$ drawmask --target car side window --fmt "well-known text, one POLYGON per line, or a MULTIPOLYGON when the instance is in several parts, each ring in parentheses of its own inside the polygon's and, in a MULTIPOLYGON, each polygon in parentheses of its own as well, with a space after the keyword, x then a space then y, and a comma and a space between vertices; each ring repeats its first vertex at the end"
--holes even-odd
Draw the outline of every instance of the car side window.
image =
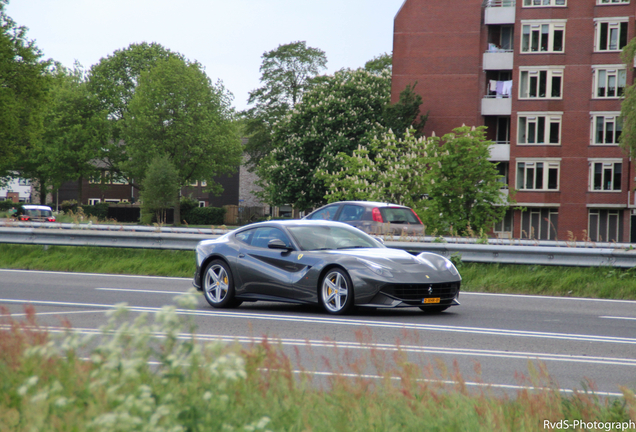
POLYGON ((334 220, 334 218, 338 209, 339 205, 331 205, 333 206, 328 206, 313 213, 309 218, 313 220, 334 220))
POLYGON ((236 239, 243 243, 250 244, 252 235, 253 235, 255 230, 254 229, 250 229, 240 232, 235 235, 236 239))
POLYGON ((352 221, 356 221, 361 220, 363 215, 365 211, 364 207, 353 205, 348 204, 343 206, 343 208, 338 218, 338 221, 344 221, 342 222, 352 221))
POLYGON ((278 239, 283 241, 287 245, 291 245, 291 242, 288 236, 281 230, 277 228, 265 227, 255 229, 253 237, 251 241, 251 245, 255 247, 268 248, 268 243, 273 239, 278 239))

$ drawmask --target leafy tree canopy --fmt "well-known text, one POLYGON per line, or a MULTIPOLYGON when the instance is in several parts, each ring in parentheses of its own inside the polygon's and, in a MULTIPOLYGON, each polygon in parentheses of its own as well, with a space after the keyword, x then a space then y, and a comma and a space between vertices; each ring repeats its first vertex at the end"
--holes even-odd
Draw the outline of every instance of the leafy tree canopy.
MULTIPOLYGON (((620 138, 620 143, 622 147, 631 153, 636 149, 636 83, 626 87, 624 96, 621 106, 622 132, 620 138)), ((634 38, 623 48, 622 59, 629 68, 633 68, 636 54, 636 38, 634 38)))
POLYGON ((368 72, 379 74, 383 72, 381 71, 387 70, 392 73, 392 54, 384 53, 366 62, 364 67, 368 72))
POLYGON ((250 92, 248 103, 254 106, 243 113, 245 120, 245 132, 249 138, 245 151, 249 155, 250 165, 255 166, 267 154, 271 151, 271 135, 274 124, 288 112, 294 105, 302 100, 302 95, 311 84, 311 80, 326 67, 327 59, 325 53, 317 48, 307 47, 305 41, 281 45, 276 49, 263 54, 260 70, 262 87, 250 92))
POLYGON ((150 213, 155 212, 157 216, 157 221, 162 224, 165 220, 165 213, 167 209, 173 207, 177 203, 179 187, 179 183, 178 172, 169 156, 165 154, 154 156, 147 167, 143 181, 143 190, 141 194, 142 209, 144 213, 150 213))
POLYGON ((49 83, 48 69, 52 62, 48 60, 41 60, 42 54, 33 41, 26 37, 27 29, 16 24, 4 11, 9 0, 0 0, 0 108, 0 177, 7 175, 8 171, 19 170, 22 158, 41 137, 43 125, 42 121, 43 105, 45 101, 49 83))
MULTIPOLYGON (((213 177, 235 171, 241 163, 242 148, 235 125, 232 121, 231 96, 220 83, 213 85, 198 62, 189 62, 176 55, 160 61, 151 69, 140 74, 139 82, 124 118, 123 136, 125 141, 127 161, 121 165, 127 177, 143 178, 145 171, 156 154, 166 155, 177 169, 179 185, 185 185, 193 181, 205 180, 210 186, 214 185, 213 177)), ((180 221, 177 207, 175 211, 175 221, 180 221)))

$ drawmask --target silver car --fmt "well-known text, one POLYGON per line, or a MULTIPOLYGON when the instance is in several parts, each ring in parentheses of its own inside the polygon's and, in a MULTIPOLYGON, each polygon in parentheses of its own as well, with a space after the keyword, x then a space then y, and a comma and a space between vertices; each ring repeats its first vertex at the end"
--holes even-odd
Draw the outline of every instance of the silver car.
POLYGON ((419 217, 411 208, 397 204, 363 201, 342 201, 329 204, 318 209, 303 218, 311 220, 327 220, 343 222, 356 227, 367 233, 373 234, 410 235, 423 235, 423 225, 419 217))

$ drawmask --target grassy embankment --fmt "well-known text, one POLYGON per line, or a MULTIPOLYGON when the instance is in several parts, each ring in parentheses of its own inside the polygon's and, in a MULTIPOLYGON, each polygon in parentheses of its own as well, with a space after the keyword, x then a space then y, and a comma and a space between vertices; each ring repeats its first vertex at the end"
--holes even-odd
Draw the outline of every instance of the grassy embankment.
MULTIPOLYGON (((584 297, 636 300, 636 270, 632 269, 626 270, 608 267, 598 268, 478 264, 463 263, 458 267, 463 279, 462 289, 468 291, 584 297)), ((0 268, 28 269, 98 273, 154 275, 162 276, 191 277, 194 271, 194 252, 185 251, 139 250, 114 248, 68 247, 50 247, 0 244, 0 268)))
MULTIPOLYGON (((531 368, 525 383, 538 389, 532 391, 520 390, 514 398, 495 393, 488 389, 469 390, 456 368, 438 364, 417 364, 408 362, 404 353, 369 350, 366 358, 352 357, 345 351, 321 360, 323 369, 334 371, 329 378, 316 380, 310 373, 296 371, 281 348, 266 341, 258 341, 247 347, 217 343, 202 344, 197 341, 190 322, 171 307, 165 307, 153 320, 140 318, 130 321, 121 316, 125 311, 116 311, 104 330, 97 348, 89 341, 71 333, 56 339, 37 326, 32 309, 24 322, 17 322, 4 315, 0 328, 0 431, 13 431, 254 431, 259 430, 282 431, 511 431, 519 432, 546 430, 546 420, 555 423, 565 420, 576 430, 576 422, 611 422, 627 429, 636 417, 636 398, 631 390, 623 389, 623 397, 609 400, 583 392, 565 395, 555 389, 541 367, 531 368), (373 379, 356 371, 379 375, 373 379), (342 375, 342 371, 354 373, 353 378, 342 375)), ((192 307, 197 299, 189 294, 178 301, 180 307, 192 307)))

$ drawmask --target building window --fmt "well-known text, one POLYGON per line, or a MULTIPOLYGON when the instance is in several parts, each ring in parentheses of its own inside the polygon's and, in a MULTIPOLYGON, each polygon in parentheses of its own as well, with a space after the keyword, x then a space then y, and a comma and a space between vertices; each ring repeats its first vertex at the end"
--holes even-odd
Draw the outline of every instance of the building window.
POLYGON ((565 21, 551 22, 522 21, 522 26, 521 53, 551 53, 564 51, 565 31, 565 21))
POLYGON ((590 163, 590 191, 621 191, 622 163, 620 162, 606 161, 597 161, 590 163))
POLYGON ((117 199, 105 199, 104 202, 107 203, 120 203, 121 200, 117 199))
POLYGON ((591 118, 592 123, 591 127, 592 133, 592 145, 616 145, 619 143, 619 139, 622 133, 622 120, 619 116, 620 113, 616 112, 617 113, 596 114, 592 113, 591 118))
POLYGON ((553 68, 542 70, 536 69, 520 70, 520 82, 519 99, 526 99, 543 98, 550 99, 562 99, 563 68, 557 69, 553 68))
POLYGON ((628 30, 628 25, 627 18, 602 18, 595 21, 595 51, 599 52, 610 51, 619 51, 627 44, 628 30))
POLYGON ((202 208, 206 206, 206 202, 204 201, 199 201, 198 204, 199 207, 202 208))
POLYGON ((536 161, 517 161, 517 170, 516 181, 518 190, 559 190, 559 180, 560 162, 536 161))
POLYGON ((18 185, 21 186, 25 187, 30 186, 30 180, 28 179, 19 178, 18 181, 18 185))
POLYGON ((620 66, 612 68, 594 68, 594 89, 593 98, 615 98, 623 96, 626 83, 626 70, 620 66))
POLYGON ((513 225, 513 212, 511 209, 507 209, 505 214, 502 220, 494 224, 493 231, 498 234, 508 233, 512 233, 513 225))
POLYGON ((127 184, 128 182, 127 178, 118 173, 112 172, 110 176, 112 185, 113 184, 127 184))
POLYGON ((88 180, 89 184, 101 184, 103 175, 103 172, 99 172, 89 177, 88 180))
POLYGON ((100 203, 101 201, 101 199, 99 198, 90 198, 88 201, 89 205, 95 205, 100 203))
POLYGON ((518 144, 560 144, 560 137, 562 113, 544 113, 540 114, 532 113, 518 113, 518 144))
POLYGON ((531 208, 521 213, 521 233, 520 238, 544 240, 553 240, 557 238, 558 224, 558 209, 552 208, 531 208))
POLYGON ((589 209, 588 230, 588 236, 590 241, 607 242, 618 242, 622 237, 622 230, 623 210, 589 209))
POLYGON ((608 4, 623 4, 628 3, 631 1, 629 0, 597 0, 597 4, 601 5, 608 4))
POLYGON ((498 175, 501 176, 497 180, 501 185, 501 189, 508 189, 509 175, 509 162, 498 162, 496 165, 498 171, 498 175))
POLYGON ((567 6, 567 0, 523 0, 523 7, 540 7, 561 6, 567 6))

